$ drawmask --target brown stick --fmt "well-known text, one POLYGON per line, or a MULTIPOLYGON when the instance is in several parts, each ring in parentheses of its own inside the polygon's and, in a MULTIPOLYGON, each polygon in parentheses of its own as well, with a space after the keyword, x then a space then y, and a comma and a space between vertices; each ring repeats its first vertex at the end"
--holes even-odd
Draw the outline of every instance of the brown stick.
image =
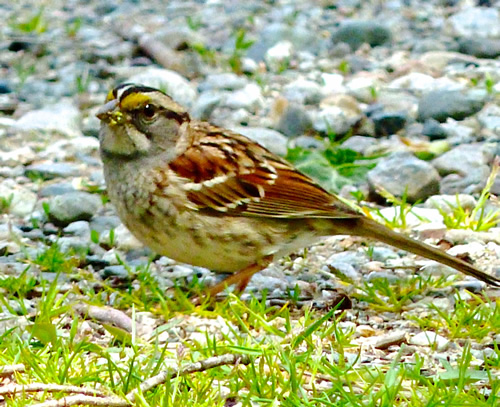
POLYGON ((44 383, 34 383, 32 384, 23 385, 19 384, 10 384, 0 387, 0 396, 14 396, 20 393, 45 392, 56 392, 77 393, 87 395, 101 396, 102 397, 106 395, 98 390, 87 388, 69 385, 46 384, 44 383))
POLYGON ((17 372, 22 373, 26 370, 24 364, 15 364, 13 365, 9 365, 1 366, 0 369, 0 377, 2 378, 10 376, 17 372))
MULTIPOLYGON (((128 393, 125 399, 116 396, 96 397, 79 394, 79 395, 64 397, 62 399, 49 401, 33 405, 33 407, 65 407, 77 405, 99 406, 122 407, 127 407, 133 404, 138 393, 144 393, 163 383, 175 377, 203 371, 224 365, 250 364, 250 359, 247 355, 225 354, 224 355, 213 357, 197 362, 186 365, 178 369, 165 370, 145 381, 141 385, 139 389, 135 389, 128 393)), ((83 388, 76 388, 83 391, 83 388)), ((75 386, 65 386, 69 388, 75 386)))

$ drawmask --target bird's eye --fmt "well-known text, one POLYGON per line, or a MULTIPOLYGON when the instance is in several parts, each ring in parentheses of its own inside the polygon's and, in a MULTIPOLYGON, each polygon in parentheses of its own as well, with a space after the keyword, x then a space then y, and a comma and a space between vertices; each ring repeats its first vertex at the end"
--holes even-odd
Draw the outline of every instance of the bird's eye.
POLYGON ((154 105, 150 104, 146 104, 143 108, 142 111, 142 113, 146 119, 151 119, 154 117, 156 113, 156 109, 154 105))

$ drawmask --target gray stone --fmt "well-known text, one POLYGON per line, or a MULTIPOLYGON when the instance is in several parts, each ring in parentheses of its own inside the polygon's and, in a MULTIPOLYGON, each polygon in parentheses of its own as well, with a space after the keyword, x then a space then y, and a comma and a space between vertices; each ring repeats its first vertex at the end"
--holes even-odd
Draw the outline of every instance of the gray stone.
POLYGON ((434 332, 430 331, 425 331, 417 334, 410 338, 409 342, 411 345, 435 347, 437 351, 444 351, 448 346, 449 340, 444 337, 439 335, 434 332))
POLYGON ((227 72, 228 73, 209 74, 205 79, 198 87, 200 92, 204 92, 212 90, 235 90, 240 89, 244 87, 248 84, 248 80, 244 76, 240 76, 233 73, 227 72))
MULTIPOLYGON (((114 241, 116 248, 125 251, 130 251, 138 249, 142 249, 144 247, 142 243, 138 241, 126 227, 122 224, 114 229, 114 241)), ((110 250, 108 253, 113 259, 113 255, 116 259, 116 254, 112 253, 114 250, 110 250)))
MULTIPOLYGON (((497 136, 500 136, 500 106, 496 103, 489 103, 478 113, 477 118, 479 122, 483 127, 497 136)), ((500 155, 500 150, 499 148, 497 155, 500 155)))
POLYGON ((283 89, 283 95, 287 100, 291 102, 295 102, 299 104, 317 104, 321 100, 322 94, 321 86, 315 82, 308 80, 302 79, 298 79, 286 85, 283 89))
POLYGON ((50 180, 56 178, 64 178, 71 177, 75 176, 79 174, 79 168, 71 164, 65 163, 41 163, 27 166, 25 170, 25 176, 32 177, 41 178, 45 180, 50 180))
POLYGON ((293 45, 289 40, 284 40, 277 43, 267 50, 265 54, 264 59, 270 71, 275 72, 279 72, 287 68, 290 61, 292 57, 294 50, 293 45))
POLYGON ((342 135, 348 132, 353 123, 342 109, 336 106, 328 106, 317 112, 312 115, 313 127, 316 131, 326 134, 342 135))
POLYGON ((481 149, 479 144, 463 144, 443 154, 432 161, 432 163, 442 177, 440 191, 443 194, 470 193, 478 192, 482 187, 489 174, 488 158, 481 149))
POLYGON ((20 166, 10 167, 0 167, 0 177, 6 178, 10 178, 15 179, 15 178, 23 175, 24 173, 24 167, 19 165, 20 166))
POLYGON ((364 103, 368 104, 373 103, 374 99, 379 91, 383 85, 377 75, 371 74, 355 76, 351 79, 345 84, 348 94, 352 95, 358 100, 364 103))
POLYGON ((178 103, 188 108, 192 106, 196 98, 197 93, 193 86, 189 83, 190 82, 176 72, 165 69, 151 67, 138 74, 132 76, 127 79, 126 82, 149 86, 163 90, 178 103))
POLYGON ((36 154, 30 146, 24 146, 8 151, 0 151, 0 165, 8 166, 13 167, 17 166, 21 164, 25 165, 26 164, 33 161, 36 157, 36 154))
POLYGON ((327 271, 331 273, 333 268, 337 274, 338 273, 339 273, 352 280, 356 280, 360 278, 362 276, 361 275, 352 265, 348 263, 335 261, 336 262, 329 262, 328 265, 327 271))
POLYGON ((40 197, 49 197, 58 195, 62 195, 70 192, 75 191, 75 189, 71 183, 67 182, 62 182, 64 183, 56 183, 45 185, 42 187, 39 193, 40 197))
POLYGON ((8 80, 4 79, 1 79, 0 82, 0 94, 7 94, 12 92, 12 88, 11 85, 8 80))
POLYGON ((340 42, 347 43, 354 50, 358 49, 362 44, 367 43, 373 47, 385 44, 390 42, 392 37, 391 32, 388 28, 381 24, 374 21, 350 20, 352 21, 346 21, 341 24, 339 28, 332 36, 332 41, 334 44, 340 42))
POLYGON ((465 37, 496 38, 500 37, 500 13, 498 9, 490 7, 470 7, 468 8, 464 8, 447 19, 446 23, 447 27, 452 34, 461 37, 465 37))
POLYGON ((36 194, 22 185, 19 185, 10 179, 5 179, 0 185, 0 197, 3 201, 3 205, 7 206, 3 209, 10 214, 22 217, 26 216, 32 213, 38 198, 36 194))
MULTIPOLYGON (((27 270, 28 266, 31 270, 33 273, 34 265, 29 266, 25 263, 18 262, 12 261, 0 261, 0 274, 3 276, 15 276, 17 277, 27 270)), ((35 271, 37 270, 35 266, 35 271)))
POLYGON ((399 257, 397 253, 392 249, 387 247, 375 246, 371 252, 371 256, 372 260, 377 261, 384 262, 390 259, 398 259, 399 257))
POLYGON ((447 138, 447 132, 440 124, 437 120, 433 119, 427 119, 424 123, 422 131, 422 135, 429 137, 431 141, 443 139, 447 138))
POLYGON ((241 58, 241 69, 242 73, 249 75, 253 75, 254 74, 258 71, 259 67, 259 66, 253 59, 245 57, 241 58))
POLYGON ((90 229, 98 232, 99 233, 108 232, 111 230, 116 228, 122 224, 118 216, 96 216, 91 219, 90 225, 90 229))
POLYGON ((459 39, 459 51, 462 53, 475 56, 479 58, 487 58, 492 59, 497 58, 500 54, 500 39, 479 38, 475 37, 468 38, 463 38, 459 39))
POLYGON ((282 134, 275 130, 270 129, 266 128, 256 127, 251 127, 238 126, 230 129, 245 136, 257 142, 274 153, 282 156, 286 155, 287 149, 287 138, 282 134))
POLYGON ((263 61, 267 50, 280 41, 286 40, 291 42, 296 50, 312 50, 316 49, 319 42, 318 36, 308 27, 287 24, 283 22, 267 24, 260 33, 259 37, 252 46, 248 49, 247 57, 251 58, 256 61, 263 61))
POLYGON ((406 152, 397 152, 379 161, 376 167, 368 172, 368 180, 370 187, 371 193, 378 195, 377 189, 382 188, 394 195, 400 197, 406 192, 408 201, 413 202, 426 199, 430 196, 439 192, 439 174, 432 165, 424 161, 420 160, 411 154, 406 152))
POLYGON ((397 116, 404 116, 407 122, 410 117, 415 117, 418 106, 419 98, 413 94, 409 93, 406 89, 387 89, 384 84, 377 93, 376 100, 377 104, 379 104, 384 108, 379 112, 373 112, 375 113, 384 114, 384 113, 397 116))
POLYGON ((94 137, 83 136, 81 137, 77 137, 70 139, 63 139, 55 141, 49 144, 46 149, 39 153, 39 157, 59 162, 68 161, 72 161, 77 156, 83 154, 88 155, 97 152, 99 148, 99 141, 94 137))
POLYGON ((15 240, 20 239, 22 235, 22 231, 17 227, 13 225, 5 224, 0 224, 0 240, 15 240))
POLYGON ((449 43, 446 38, 437 38, 435 36, 428 38, 415 38, 413 43, 412 50, 416 55, 420 55, 426 52, 439 50, 442 51, 450 50, 451 47, 449 43))
POLYGON ((279 122, 277 126, 277 130, 289 137, 293 137, 302 135, 308 131, 312 129, 312 122, 310 117, 307 111, 300 105, 290 104, 284 111, 280 118, 279 122))
POLYGON ((196 101, 190 111, 192 117, 201 120, 208 120, 214 110, 221 102, 224 99, 225 95, 223 92, 217 91, 204 91, 196 101))
POLYGON ((97 170, 99 171, 95 171, 90 174, 89 179, 92 182, 97 185, 104 186, 105 186, 105 182, 104 175, 102 170, 97 170))
POLYGON ((342 148, 350 149, 364 155, 367 151, 370 148, 377 145, 377 141, 375 138, 371 137, 355 135, 350 137, 344 142, 341 144, 342 148))
POLYGON ((475 206, 477 202, 473 196, 465 194, 457 194, 455 195, 435 195, 426 200, 425 207, 430 208, 436 208, 445 213, 452 213, 453 209, 458 206, 462 207, 466 210, 472 210, 475 206))
POLYGON ((485 282, 475 279, 465 279, 467 280, 458 281, 453 284, 453 288, 454 287, 459 290, 466 290, 469 292, 480 294, 487 286, 485 282))
POLYGON ((441 126, 447 134, 447 143, 452 146, 454 145, 467 144, 474 142, 476 139, 476 131, 472 128, 468 126, 462 124, 452 119, 448 119, 445 123, 441 123, 441 126))
POLYGON ((404 128, 408 119, 406 112, 380 112, 372 115, 371 118, 373 120, 375 127, 375 132, 377 136, 386 136, 394 134, 404 128))
POLYGON ((128 270, 122 265, 112 265, 104 268, 99 274, 104 278, 112 278, 110 277, 118 278, 122 280, 126 280, 130 279, 130 274, 128 270))
POLYGON ((293 147, 299 147, 305 149, 311 149, 324 150, 325 148, 325 144, 323 140, 318 139, 318 138, 306 135, 302 135, 295 138, 291 141, 290 145, 293 147))
POLYGON ((78 252, 82 252, 87 251, 89 246, 89 242, 88 238, 83 238, 79 236, 63 236, 58 239, 58 243, 62 252, 74 251, 78 252))
POLYGON ((165 26, 156 28, 154 31, 154 39, 162 42, 170 48, 175 49, 181 49, 196 44, 204 44, 204 36, 200 33, 183 24, 178 25, 174 24, 166 24, 165 26))
POLYGON ((462 120, 480 111, 486 101, 482 96, 472 92, 466 93, 458 91, 431 91, 421 98, 418 108, 418 121, 424 121, 431 118, 444 123, 449 117, 458 120, 462 120))
POLYGON ((263 105, 264 101, 260 87, 254 83, 250 83, 241 89, 228 93, 224 99, 221 104, 226 107, 233 109, 244 109, 250 112, 256 112, 263 105))
MULTIPOLYGON (((416 93, 418 95, 433 91, 451 91, 464 90, 465 86, 460 82, 456 81, 445 76, 436 78, 429 75, 418 72, 413 72, 395 79, 389 84, 388 89, 395 89, 404 90, 416 93)), ((438 65, 440 63, 444 65, 442 69, 448 64, 451 58, 448 52, 440 58, 439 55, 434 57, 439 61, 434 63, 438 65)), ((454 55, 463 55, 456 53, 451 53, 454 55)), ((421 63, 425 65, 425 61, 421 63)))
POLYGON ((56 132, 71 137, 76 137, 81 135, 80 124, 80 112, 77 107, 73 105, 72 101, 68 100, 64 100, 56 104, 45 107, 39 110, 33 110, 25 114, 18 119, 14 126, 17 129, 23 131, 33 131, 56 132))
POLYGON ((71 235, 80 237, 89 238, 90 234, 90 227, 88 222, 86 221, 77 221, 71 223, 63 229, 63 232, 71 235))
POLYGON ((363 252, 351 251, 343 251, 345 252, 336 253, 332 255, 326 260, 326 264, 335 267, 335 263, 336 264, 342 263, 351 265, 354 269, 358 270, 365 264, 370 261, 367 254, 363 252))
POLYGON ((376 271, 369 273, 366 277, 367 281, 382 280, 387 280, 390 284, 398 283, 402 280, 401 276, 398 275, 387 271, 376 271))
POLYGON ((91 194, 86 192, 76 191, 78 192, 72 192, 62 195, 55 196, 48 201, 49 211, 49 217, 51 221, 60 226, 65 226, 73 222, 81 220, 90 220, 101 207, 102 203, 100 195, 91 194))
POLYGON ((488 157, 484 154, 479 143, 474 144, 466 144, 460 145, 443 154, 432 161, 434 166, 442 176, 452 173, 460 173, 467 172, 467 169, 472 168, 488 164, 488 157))
POLYGON ((121 41, 118 37, 114 42, 110 44, 107 43, 100 47, 92 49, 92 54, 89 53, 87 59, 94 60, 104 60, 111 64, 117 64, 123 60, 132 56, 134 51, 134 46, 131 42, 127 41, 121 41))

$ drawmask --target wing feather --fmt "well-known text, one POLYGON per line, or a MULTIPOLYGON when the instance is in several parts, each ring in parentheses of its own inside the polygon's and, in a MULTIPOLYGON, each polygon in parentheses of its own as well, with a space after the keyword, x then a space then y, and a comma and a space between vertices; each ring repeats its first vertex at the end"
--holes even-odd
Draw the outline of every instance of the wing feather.
POLYGON ((350 218, 363 216, 345 203, 323 189, 311 179, 295 170, 290 164, 244 136, 203 123, 196 123, 192 129, 195 135, 192 145, 188 147, 184 153, 168 165, 178 176, 189 180, 184 185, 188 199, 199 209, 212 210, 238 216, 289 218, 316 217, 321 218, 350 218))

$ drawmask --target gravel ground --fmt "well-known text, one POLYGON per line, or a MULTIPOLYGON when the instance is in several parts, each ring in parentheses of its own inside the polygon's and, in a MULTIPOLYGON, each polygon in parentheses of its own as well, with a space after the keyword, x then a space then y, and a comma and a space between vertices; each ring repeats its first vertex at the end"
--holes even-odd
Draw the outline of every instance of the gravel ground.
MULTIPOLYGON (((342 147, 376 159, 377 166, 350 184, 325 184, 348 198, 351 191, 361 191, 373 205, 380 201, 379 186, 399 197, 407 189, 409 202, 420 201, 419 214, 432 222, 423 224, 414 218, 414 233, 431 242, 448 241, 456 254, 468 255, 483 269, 500 276, 500 227, 484 232, 446 231, 438 210, 431 204, 459 194, 462 205, 472 207, 489 175, 492 159, 500 154, 500 2, 424 0, 362 1, 171 1, 167 2, 107 1, 64 2, 56 0, 33 7, 33 2, 3 2, 0 7, 5 23, 0 26, 0 191, 3 214, 0 225, 0 275, 20 276, 27 264, 56 241, 63 252, 86 253, 76 268, 112 285, 132 284, 136 271, 150 264, 150 272, 167 294, 175 284, 190 284, 197 278, 212 284, 221 277, 208 270, 177 264, 164 257, 156 258, 127 232, 102 194, 105 188, 98 152, 98 122, 95 113, 111 87, 121 82, 135 82, 164 89, 196 117, 242 132, 282 155, 292 146, 321 153, 329 136, 342 140, 342 147)), ((417 271, 438 276, 454 274, 452 270, 378 244, 368 250, 360 239, 337 237, 277 263, 253 278, 243 298, 267 288, 269 298, 280 300, 298 285, 304 295, 320 304, 329 302, 332 290, 353 291, 343 281, 359 282, 381 278, 402 282, 417 271)), ((351 319, 362 339, 385 336, 393 314, 365 317, 363 302, 355 304, 351 319)), ((392 325, 411 335, 412 347, 428 345, 428 337, 398 321, 392 325)), ((450 290, 419 299, 408 312, 420 313, 430 301, 449 299, 450 290)), ((478 292, 485 286, 461 275, 454 284, 460 288, 478 292)), ((32 265, 29 272, 38 278, 49 278, 44 270, 32 265)), ((82 277, 69 277, 60 284, 87 284, 82 277)), ((439 349, 447 349, 447 338, 435 338, 439 349)), ((28 308, 36 309, 36 297, 25 301, 28 308)), ((491 190, 500 195, 500 176, 491 190)), ((381 348, 402 342, 398 335, 381 348)), ((453 310, 453 300, 442 305, 443 310, 453 310)))

